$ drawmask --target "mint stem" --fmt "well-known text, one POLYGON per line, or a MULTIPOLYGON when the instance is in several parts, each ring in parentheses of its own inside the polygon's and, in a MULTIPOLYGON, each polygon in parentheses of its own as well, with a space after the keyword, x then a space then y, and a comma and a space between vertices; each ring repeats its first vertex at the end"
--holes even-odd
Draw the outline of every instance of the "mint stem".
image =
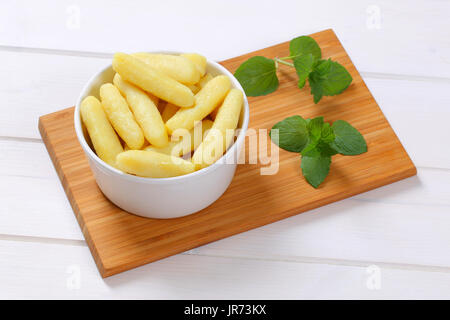
POLYGON ((298 56, 298 55, 294 56, 290 56, 278 58, 281 60, 288 60, 298 56))
POLYGON ((277 63, 279 63, 289 66, 294 67, 294 64, 292 63, 290 63, 280 59, 281 58, 276 57, 275 59, 274 57, 274 61, 277 63))

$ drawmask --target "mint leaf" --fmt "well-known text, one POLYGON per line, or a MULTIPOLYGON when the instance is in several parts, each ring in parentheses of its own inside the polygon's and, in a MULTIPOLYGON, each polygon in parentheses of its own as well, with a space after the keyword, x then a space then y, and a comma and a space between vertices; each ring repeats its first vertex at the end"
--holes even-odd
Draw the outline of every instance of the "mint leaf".
POLYGON ((305 147, 301 153, 305 156, 330 156, 334 155, 338 152, 330 146, 330 142, 334 141, 335 138, 334 133, 329 123, 325 123, 323 120, 323 117, 318 117, 307 121, 308 125, 307 126, 309 134, 309 144, 305 147))
POLYGON ((321 58, 321 50, 319 46, 316 41, 312 38, 307 36, 301 36, 294 39, 290 41, 290 58, 293 60, 296 71, 299 78, 298 85, 299 89, 303 88, 310 73, 313 69, 314 64, 317 60, 321 58))
POLYGON ((293 152, 301 152, 305 146, 308 142, 308 133, 307 124, 305 120, 300 116, 293 116, 285 119, 275 124, 272 128, 270 132, 270 136, 273 142, 283 149, 293 152), (278 142, 274 137, 272 131, 278 129, 278 142))
POLYGON ((298 86, 300 89, 304 87, 306 80, 311 72, 312 71, 315 60, 314 56, 310 53, 305 55, 304 55, 294 59, 294 66, 299 79, 298 82, 298 86))
POLYGON ((302 152, 301 151, 302 156, 314 157, 321 156, 332 156, 338 153, 335 149, 330 146, 330 144, 326 143, 321 140, 315 144, 309 144, 304 148, 302 152))
POLYGON ((309 75, 309 81, 311 88, 311 92, 314 96, 314 102, 317 103, 321 100, 322 96, 333 96, 341 93, 352 83, 352 78, 348 71, 340 64, 330 60, 320 60, 314 67, 313 71, 309 75))
POLYGON ((313 119, 308 119, 307 126, 309 136, 309 140, 307 145, 302 152, 302 154, 307 154, 315 149, 321 138, 322 126, 323 128, 324 122, 323 117, 317 117, 313 119))
POLYGON ((323 156, 332 156, 338 153, 329 143, 326 143, 322 141, 320 141, 317 146, 316 148, 320 153, 323 156))
POLYGON ((322 117, 318 117, 314 118, 309 121, 307 126, 311 140, 316 141, 316 142, 320 139, 323 125, 324 125, 324 118, 322 117))
POLYGON ((290 57, 295 61, 296 58, 305 55, 310 54, 316 59, 321 59, 321 50, 319 46, 316 41, 312 38, 308 36, 300 36, 290 41, 290 57))
POLYGON ((329 172, 331 161, 331 156, 326 156, 318 154, 312 156, 308 156, 302 155, 301 166, 303 175, 309 184, 316 188, 324 181, 329 172))
POLYGON ((275 91, 278 87, 279 83, 276 73, 275 61, 261 56, 255 56, 244 62, 236 71, 234 75, 238 80, 242 86, 247 96, 257 96, 266 95, 275 91))
POLYGON ((346 155, 358 155, 367 151, 367 145, 365 140, 361 133, 347 122, 342 120, 338 120, 333 123, 331 127, 333 130, 335 137, 334 141, 331 143, 331 147, 341 154, 346 155))
POLYGON ((325 143, 331 143, 333 140, 334 142, 335 136, 333 130, 330 125, 329 123, 324 123, 324 125, 322 127, 321 136, 321 140, 325 143))

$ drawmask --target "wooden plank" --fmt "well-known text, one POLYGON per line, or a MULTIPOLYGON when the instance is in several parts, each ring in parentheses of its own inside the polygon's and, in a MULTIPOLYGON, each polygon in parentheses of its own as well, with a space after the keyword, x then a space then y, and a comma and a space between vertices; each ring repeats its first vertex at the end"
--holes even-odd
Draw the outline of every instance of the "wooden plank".
MULTIPOLYGON (((299 257, 312 257, 351 260, 383 261, 395 263, 445 266, 450 267, 450 256, 442 253, 450 250, 450 235, 446 227, 450 224, 450 170, 419 169, 418 176, 400 181, 312 211, 197 248, 196 252, 203 255, 215 255, 233 257, 251 256, 264 259, 280 259, 287 260, 299 257)), ((12 141, 0 141, 0 192, 2 196, 2 204, 0 208, 0 234, 79 240, 84 239, 43 144, 12 141), (25 197, 30 201, 21 201, 25 197)))
POLYGON ((440 299, 449 298, 450 276, 449 272, 427 272, 423 270, 400 269, 379 265, 379 272, 367 268, 368 264, 363 264, 359 266, 312 262, 293 262, 200 256, 186 254, 178 255, 105 279, 101 279, 91 260, 89 251, 87 247, 5 241, 0 241, 0 299, 177 299, 400 299, 440 299), (379 288, 370 281, 379 274, 379 288))
MULTIPOLYGON (((448 187, 450 180, 450 171, 427 169, 420 169, 417 177, 404 180, 304 214, 216 242, 196 249, 198 253, 226 256, 250 256, 271 259, 305 256, 353 260, 382 261, 412 264, 450 266, 450 257, 441 253, 450 250, 450 236, 446 227, 450 222, 450 191, 448 187), (340 243, 337 250, 335 243, 340 243)), ((6 234, 50 238, 72 239, 79 240, 84 239, 43 145, 39 143, 31 143, 11 141, 0 141, 0 192, 2 196, 2 205, 0 209, 0 234, 6 234), (23 197, 31 200, 22 201, 23 197)))
MULTIPOLYGON (((105 59, 82 57, 72 57, 47 54, 19 53, 0 51, 0 58, 4 63, 0 65, 0 99, 8 102, 8 111, 0 114, 0 136, 11 136, 31 138, 40 138, 36 123, 36 119, 41 115, 59 110, 62 105, 75 102, 78 95, 87 80, 93 74, 111 60, 105 59)), ((450 150, 442 148, 441 139, 436 139, 437 136, 445 140, 450 140, 450 131, 446 130, 447 125, 446 119, 450 118, 450 108, 446 107, 450 104, 450 83, 427 81, 413 81, 370 78, 364 77, 365 81, 377 101, 414 162, 419 166, 450 168, 450 150), (423 145, 427 145, 427 152, 422 152, 423 145)))
POLYGON ((417 81, 408 81, 377 79, 372 78, 367 81, 368 86, 395 131, 414 162, 419 166, 443 168, 450 168, 450 150, 442 147, 442 141, 450 141, 450 131, 444 121, 450 114, 447 106, 450 105, 450 83, 445 83, 417 81))
MULTIPOLYGON (((274 175, 262 176, 258 165, 244 165, 240 166, 230 188, 219 200, 209 207, 193 215, 173 220, 146 219, 130 215, 116 207, 104 198, 88 169, 86 160, 71 128, 73 121, 73 108, 39 118, 40 131, 61 180, 101 273, 104 277, 150 262, 238 233, 300 213, 416 174, 416 169, 403 148, 331 29, 313 35, 323 50, 324 58, 333 57, 346 67, 353 76, 354 82, 345 93, 333 99, 324 99, 320 106, 327 121, 334 121, 343 116, 364 134, 368 142, 369 152, 357 157, 336 157, 330 176, 320 189, 314 190, 299 175, 298 155, 282 151, 280 155, 280 171, 274 175), (240 213, 238 217, 234 214, 238 209, 240 213)), ((268 97, 251 98, 250 128, 269 128, 276 122, 287 116, 300 113, 307 118, 315 116, 318 106, 314 105, 308 92, 298 90, 295 81, 291 80, 296 70, 280 73, 280 89, 268 97), (276 117, 273 112, 273 105, 277 105, 276 117)), ((222 64, 232 71, 250 56, 258 54, 277 55, 288 55, 288 42, 226 61, 222 64)))
POLYGON ((1 196, 0 215, 0 234, 24 235, 38 237, 73 239, 83 239, 82 234, 77 225, 76 220, 53 167, 42 142, 28 142, 8 140, 0 140, 0 192, 1 196), (31 201, 23 201, 27 198, 31 201))
POLYGON ((79 0, 75 2, 70 0, 57 1, 43 0, 38 2, 28 1, 0 2, 0 40, 2 45, 102 52, 153 50, 198 51, 215 60, 219 61, 274 44, 289 40, 294 37, 333 27, 348 50, 359 70, 376 72, 410 74, 441 77, 450 77, 450 45, 446 40, 450 35, 448 15, 450 5, 449 1, 407 0, 348 0, 344 4, 333 0, 311 1, 280 1, 275 4, 269 0, 261 0, 256 6, 253 2, 231 1, 226 2, 202 0, 195 6, 185 1, 168 1, 157 3, 142 0, 133 2, 132 6, 122 2, 98 1, 79 0), (174 17, 173 7, 184 14, 174 17), (121 23, 110 23, 106 29, 104 21, 121 21, 121 23))
POLYGON ((41 114, 56 111, 66 104, 75 104, 76 100, 84 85, 90 77, 109 62, 104 59, 100 59, 64 56, 6 52, 0 51, 0 58, 2 62, 0 66, 0 98, 8 103, 7 111, 0 114, 0 136, 40 138, 37 127, 37 119, 41 114))
POLYGON ((418 206, 413 204, 400 206, 368 201, 356 201, 351 198, 340 202, 331 204, 278 222, 274 227, 266 226, 216 242, 211 243, 195 250, 206 255, 215 255, 239 257, 266 258, 277 260, 285 260, 308 257, 315 257, 335 259, 347 259, 355 261, 372 261, 376 263, 401 263, 432 266, 448 267, 450 263, 449 257, 442 253, 449 249, 448 234, 448 217, 450 210, 449 206, 418 206), (404 219, 410 219, 407 223, 404 219))

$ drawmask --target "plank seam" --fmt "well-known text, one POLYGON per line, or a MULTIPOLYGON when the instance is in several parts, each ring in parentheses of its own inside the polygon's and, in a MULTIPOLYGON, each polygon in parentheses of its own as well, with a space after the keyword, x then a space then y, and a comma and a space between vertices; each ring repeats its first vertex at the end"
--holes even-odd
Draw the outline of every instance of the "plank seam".
POLYGON ((73 246, 80 246, 87 247, 85 240, 70 239, 56 238, 45 237, 33 236, 13 235, 5 234, 0 234, 0 241, 7 241, 26 242, 46 244, 66 245, 73 246))
POLYGON ((450 84, 450 78, 443 77, 427 76, 419 75, 397 74, 385 73, 371 72, 361 71, 360 74, 363 78, 382 79, 391 80, 408 81, 431 82, 435 82, 446 83, 450 84))
POLYGON ((43 140, 39 138, 20 137, 10 136, 0 136, 0 141, 14 141, 19 142, 38 143, 43 143, 43 140))
MULTIPOLYGON (((43 48, 0 45, 0 51, 26 53, 41 54, 65 56, 82 57, 104 59, 110 59, 113 57, 113 53, 101 52, 79 51, 73 50, 53 49, 43 48)), ((431 76, 416 75, 400 74, 382 73, 366 71, 359 71, 360 75, 364 78, 382 79, 391 80, 417 81, 424 82, 433 82, 450 83, 450 78, 445 77, 431 76)))
POLYGON ((277 262, 279 262, 313 264, 339 265, 355 267, 367 267, 373 265, 375 265, 381 268, 397 269, 413 271, 433 272, 446 273, 450 273, 450 267, 430 265, 411 264, 407 264, 391 262, 357 260, 353 260, 330 258, 325 258, 301 256, 275 256, 271 258, 269 257, 237 256, 210 254, 204 254, 193 252, 190 255, 224 258, 236 258, 248 260, 255 260, 277 262))
POLYGON ((79 51, 73 50, 53 49, 30 47, 22 47, 16 46, 0 45, 0 51, 14 52, 25 53, 44 54, 51 55, 68 56, 81 57, 86 57, 104 59, 108 59, 113 57, 113 53, 99 52, 79 51))
MULTIPOLYGON (((304 256, 277 256, 275 255, 266 257, 231 255, 207 254, 198 253, 196 248, 178 254, 185 255, 230 259, 237 259, 259 261, 281 262, 292 263, 315 264, 321 264, 337 266, 364 267, 375 265, 381 268, 398 269, 412 271, 434 272, 445 273, 450 273, 450 267, 430 265, 410 264, 387 262, 356 260, 329 258, 310 257, 304 256)), ((87 244, 84 240, 68 239, 27 236, 0 234, 0 241, 12 241, 30 243, 61 245, 70 246, 87 247, 87 244)))
POLYGON ((84 219, 80 213, 78 205, 74 200, 72 194, 70 191, 70 186, 68 185, 66 176, 62 168, 60 161, 56 156, 54 148, 51 141, 48 138, 48 133, 44 125, 45 116, 40 116, 38 123, 38 127, 41 134, 42 138, 47 140, 49 142, 44 144, 49 154, 55 169, 60 179, 62 185, 66 194, 75 216, 79 224, 81 230, 90 249, 93 258, 97 266, 99 272, 102 277, 105 277, 105 268, 101 260, 95 243, 91 239, 90 234, 86 232, 84 219))

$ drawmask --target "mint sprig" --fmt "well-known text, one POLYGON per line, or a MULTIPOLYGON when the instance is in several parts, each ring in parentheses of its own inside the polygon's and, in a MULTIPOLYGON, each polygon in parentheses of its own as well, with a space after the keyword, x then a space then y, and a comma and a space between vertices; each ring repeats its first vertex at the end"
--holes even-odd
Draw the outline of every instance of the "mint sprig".
POLYGON ((285 119, 275 124, 272 128, 270 134, 273 142, 283 149, 301 154, 301 167, 303 175, 309 184, 316 188, 323 182, 329 173, 332 156, 339 153, 343 155, 358 155, 367 151, 367 145, 365 140, 358 130, 345 121, 341 120, 337 120, 331 125, 324 121, 323 117, 318 117, 311 119, 304 119, 300 116, 296 115, 285 119), (272 139, 272 130, 278 130, 278 139, 272 139))
POLYGON ((323 61, 320 47, 314 39, 308 36, 300 36, 290 41, 290 56, 280 58, 276 57, 271 59, 260 56, 253 57, 243 63, 235 72, 235 76, 242 85, 247 96, 259 96, 268 94, 274 92, 278 87, 278 78, 276 73, 280 63, 295 68, 298 78, 298 87, 303 89, 308 79, 311 89, 311 93, 314 97, 314 102, 318 103, 323 96, 333 96, 341 93, 352 83, 352 78, 348 71, 340 64, 330 59, 323 61), (285 61, 292 60, 292 62, 285 61))

